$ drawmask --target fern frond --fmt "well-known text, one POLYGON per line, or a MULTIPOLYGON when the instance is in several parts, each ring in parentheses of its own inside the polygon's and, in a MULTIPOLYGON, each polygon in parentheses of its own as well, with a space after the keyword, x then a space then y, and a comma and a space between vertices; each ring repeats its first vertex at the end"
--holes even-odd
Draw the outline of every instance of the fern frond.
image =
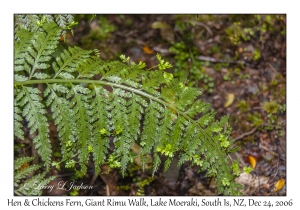
POLYGON ((15 102, 14 111, 14 134, 17 138, 22 139, 23 139, 24 133, 23 129, 22 131, 23 126, 20 122, 23 120, 20 114, 22 113, 20 109, 15 102))
POLYGON ((56 58, 56 62, 53 63, 53 69, 55 70, 55 74, 53 78, 59 77, 65 79, 71 79, 75 78, 71 73, 76 71, 79 66, 84 64, 87 60, 92 52, 93 51, 87 51, 75 46, 76 47, 70 47, 61 54, 61 57, 56 58))
POLYGON ((67 24, 67 20, 65 15, 57 15, 56 14, 55 19, 57 23, 60 27, 65 28, 67 24))
POLYGON ((91 123, 90 122, 90 107, 88 103, 88 95, 90 92, 90 90, 79 85, 70 85, 72 86, 71 90, 68 95, 72 95, 71 103, 71 107, 69 107, 73 110, 74 116, 73 120, 74 120, 77 131, 78 138, 77 147, 78 151, 79 163, 81 167, 81 171, 85 173, 86 169, 86 165, 84 165, 88 162, 89 156, 89 154, 88 147, 92 145, 91 139, 92 127, 91 123))
POLYGON ((20 157, 22 158, 17 158, 14 162, 14 185, 16 189, 13 191, 18 195, 41 195, 42 193, 42 189, 37 187, 40 186, 46 186, 49 182, 55 178, 56 177, 51 177, 45 178, 46 174, 45 172, 31 177, 29 176, 37 170, 41 168, 41 165, 35 165, 37 164, 32 165, 28 164, 35 158, 33 157, 20 157), (25 183, 23 180, 26 178, 26 179, 25 183))
POLYGON ((145 111, 145 118, 143 126, 143 130, 141 136, 141 159, 143 163, 145 163, 146 155, 150 153, 150 151, 152 148, 156 138, 157 133, 158 135, 157 128, 158 123, 159 125, 159 121, 158 119, 160 115, 158 110, 156 109, 155 108, 156 102, 150 101, 150 102, 146 108, 145 111))
MULTIPOLYGON (((122 174, 124 174, 126 169, 127 169, 127 165, 131 158, 130 149, 134 142, 134 140, 130 135, 128 116, 126 113, 127 111, 127 102, 124 98, 119 96, 125 96, 125 92, 123 90, 116 88, 115 91, 116 91, 116 95, 114 95, 112 100, 111 103, 112 104, 110 112, 111 114, 111 132, 113 132, 115 136, 114 143, 115 147, 115 151, 112 153, 116 156, 122 157, 121 158, 121 162, 120 160, 121 166, 122 174)), ((130 93, 127 93, 127 97, 128 95, 130 93)))
POLYGON ((128 114, 129 128, 130 138, 131 138, 135 141, 137 141, 140 134, 140 124, 142 116, 142 115, 144 112, 143 107, 140 105, 144 104, 145 107, 147 104, 147 102, 143 100, 144 99, 135 94, 132 94, 132 97, 128 99, 128 114))
POLYGON ((14 182, 16 187, 20 186, 19 185, 18 183, 19 183, 21 179, 25 178, 34 171, 40 168, 42 166, 36 165, 30 165, 32 166, 28 166, 23 169, 19 171, 15 172, 14 177, 14 182))
POLYGON ((121 170, 124 175, 128 162, 132 160, 131 146, 138 142, 141 147, 140 155, 143 168, 147 162, 147 155, 153 154, 153 174, 161 163, 161 155, 166 157, 164 164, 167 170, 174 155, 179 154, 180 159, 179 164, 188 161, 199 166, 200 170, 207 171, 207 176, 214 176, 217 183, 219 192, 228 195, 237 194, 239 186, 234 182, 234 176, 229 165, 230 159, 228 155, 232 141, 230 137, 230 127, 227 122, 229 118, 225 117, 219 121, 215 120, 215 111, 211 109, 209 104, 202 102, 199 98, 201 91, 187 86, 163 70, 171 65, 158 56, 159 63, 158 70, 144 70, 145 65, 129 62, 129 58, 122 56, 122 61, 104 62, 99 58, 97 51, 84 50, 78 47, 70 47, 66 50, 52 63, 50 59, 62 29, 68 27, 73 18, 63 15, 52 19, 47 16, 39 17, 40 25, 34 34, 26 34, 29 26, 25 26, 23 31, 16 33, 15 71, 19 71, 15 76, 15 122, 17 131, 15 135, 19 138, 23 135, 20 124, 23 119, 20 115, 20 109, 23 117, 27 120, 31 134, 36 132, 34 143, 46 166, 50 166, 51 154, 51 146, 48 134, 48 124, 46 116, 46 108, 50 108, 52 112, 52 118, 58 130, 62 148, 63 160, 78 157, 82 173, 86 172, 89 155, 93 155, 96 172, 100 172, 100 165, 106 162, 111 138, 113 149, 112 156, 120 161, 121 170), (46 107, 43 105, 39 90, 32 85, 45 84, 46 88, 43 97, 46 101, 46 107), (52 65, 54 72, 48 73, 51 69, 47 63, 52 65), (25 37, 26 42, 19 38, 25 37), (41 68, 48 71, 40 72, 41 68), (59 26, 55 25, 54 20, 59 26), (49 31, 52 26, 53 30, 49 31))
POLYGON ((24 105, 22 114, 24 118, 28 121, 28 126, 30 129, 30 135, 37 131, 37 133, 33 140, 33 141, 38 152, 41 155, 42 159, 45 163, 46 167, 50 166, 52 152, 51 147, 49 136, 49 132, 47 118, 45 117, 46 111, 43 104, 41 102, 41 98, 38 94, 41 92, 36 88, 27 87, 23 86, 19 94, 23 96, 19 103, 22 107, 24 105))
POLYGON ((56 23, 62 28, 65 29, 69 26, 68 25, 72 24, 74 22, 74 18, 73 15, 65 14, 60 14, 58 15, 54 15, 56 23))
POLYGON ((15 170, 19 169, 22 165, 31 161, 35 158, 33 157, 22 157, 15 159, 14 164, 14 168, 15 170))
POLYGON ((38 21, 40 20, 39 15, 28 15, 18 14, 20 15, 15 15, 15 28, 16 30, 20 30, 24 29, 28 31, 35 32, 38 30, 39 26, 37 24, 38 21))
POLYGON ((70 109, 70 103, 65 97, 61 97, 69 93, 69 89, 64 86, 55 84, 48 84, 43 96, 47 97, 46 105, 50 107, 53 114, 52 116, 54 120, 55 125, 57 126, 58 134, 60 138, 61 148, 61 152, 63 157, 63 161, 68 160, 73 157, 73 150, 67 145, 70 145, 69 141, 76 143, 75 137, 77 133, 76 125, 72 118, 74 117, 73 109, 70 109), (57 95, 60 93, 62 96, 57 95))
POLYGON ((88 58, 86 62, 82 63, 81 64, 77 69, 79 74, 78 74, 77 78, 89 78, 93 77, 93 76, 101 73, 101 66, 105 63, 98 57, 96 56, 92 56, 88 58))
POLYGON ((41 168, 41 165, 29 165, 28 163, 32 161, 35 157, 21 157, 23 158, 19 158, 15 159, 14 164, 14 184, 15 188, 14 193, 18 195, 34 196, 41 195, 42 193, 42 189, 37 186, 45 186, 56 177, 53 176, 46 178, 46 172, 38 174, 34 176, 31 177, 29 176, 37 170, 41 168), (24 164, 26 164, 29 166, 24 166, 24 164), (26 181, 23 180, 26 178, 26 181))
POLYGON ((57 28, 55 24, 53 23, 45 23, 43 26, 44 31, 35 33, 35 37, 31 40, 32 46, 27 49, 29 53, 32 57, 34 59, 34 63, 32 65, 32 69, 30 75, 31 76, 39 79, 36 75, 35 70, 38 69, 47 69, 50 65, 45 62, 48 62, 51 58, 50 54, 51 55, 54 51, 57 46, 58 42, 58 39, 61 32, 61 29, 57 28))
POLYGON ((15 66, 14 67, 14 71, 21 71, 25 70, 29 75, 30 71, 30 67, 27 63, 25 58, 29 56, 29 54, 27 51, 31 44, 30 42, 34 34, 34 33, 26 31, 25 29, 20 29, 22 30, 18 30, 15 35, 15 39, 14 46, 15 46, 14 51, 14 57, 15 61, 14 62, 15 66))
POLYGON ((161 71, 150 71, 150 72, 142 77, 142 81, 143 87, 148 93, 155 96, 159 96, 160 94, 160 92, 156 90, 163 84, 164 84, 165 80, 161 71))
POLYGON ((177 150, 181 148, 181 143, 183 134, 186 128, 185 125, 187 122, 185 118, 181 116, 179 116, 176 121, 177 122, 173 124, 172 130, 170 134, 170 139, 171 139, 170 143, 174 146, 176 152, 180 150, 177 150))
POLYGON ((108 121, 109 122, 107 111, 107 107, 108 107, 110 102, 109 99, 109 92, 100 86, 101 87, 94 85, 96 84, 92 84, 92 88, 91 97, 95 97, 91 104, 91 115, 92 119, 91 122, 93 122, 93 136, 92 140, 93 152, 93 156, 95 163, 95 173, 99 173, 100 171, 100 165, 103 164, 106 158, 107 152, 108 154, 109 141, 108 137, 107 132, 109 129, 108 121))
POLYGON ((46 173, 41 173, 39 174, 38 174, 33 177, 32 178, 25 181, 22 186, 14 191, 17 195, 20 195, 25 196, 23 195, 30 196, 39 196, 43 194, 42 189, 38 188, 36 185, 38 182, 40 186, 46 186, 49 182, 55 178, 53 175, 53 177, 45 178, 46 173))
POLYGON ((197 132, 198 130, 196 125, 192 123, 189 123, 186 128, 182 142, 184 153, 182 154, 178 164, 181 165, 183 162, 188 161, 196 154, 196 151, 199 146, 201 146, 201 141, 205 141, 204 136, 203 134, 202 136, 200 132, 197 132))

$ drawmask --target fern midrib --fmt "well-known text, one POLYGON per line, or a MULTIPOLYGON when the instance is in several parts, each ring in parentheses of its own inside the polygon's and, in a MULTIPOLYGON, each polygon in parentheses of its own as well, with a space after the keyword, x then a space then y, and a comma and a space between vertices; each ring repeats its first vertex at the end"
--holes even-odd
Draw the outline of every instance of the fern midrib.
POLYGON ((150 94, 144 92, 140 90, 127 86, 120 84, 105 81, 101 80, 101 81, 97 80, 81 79, 67 79, 69 80, 63 79, 46 79, 42 80, 35 80, 19 81, 15 81, 14 85, 27 85, 31 84, 48 83, 85 83, 90 84, 88 83, 93 83, 101 85, 105 85, 114 87, 118 87, 135 93, 151 99, 160 103, 169 108, 174 110, 178 113, 184 117, 190 122, 194 123, 200 130, 201 133, 209 140, 211 144, 217 148, 219 150, 221 150, 219 146, 219 145, 214 142, 213 141, 211 136, 206 132, 203 129, 199 124, 185 113, 179 110, 171 104, 150 94))

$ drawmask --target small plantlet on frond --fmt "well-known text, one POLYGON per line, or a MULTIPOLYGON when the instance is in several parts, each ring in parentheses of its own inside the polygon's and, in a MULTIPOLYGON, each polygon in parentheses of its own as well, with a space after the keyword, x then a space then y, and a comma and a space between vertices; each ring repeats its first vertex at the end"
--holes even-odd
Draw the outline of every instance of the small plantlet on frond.
POLYGON ((120 168, 123 176, 128 165, 134 158, 130 148, 135 144, 140 144, 139 158, 144 169, 150 153, 153 157, 152 168, 154 173, 162 162, 162 156, 166 158, 164 165, 167 170, 175 154, 179 156, 179 166, 187 161, 198 166, 201 171, 206 171, 207 176, 214 177, 218 186, 219 194, 232 195, 237 195, 241 186, 234 182, 237 172, 231 168, 229 154, 232 148, 231 129, 229 125, 227 115, 217 122, 214 118, 216 112, 210 109, 210 105, 200 100, 201 91, 195 88, 185 86, 185 82, 178 80, 165 70, 173 66, 157 54, 158 65, 149 69, 145 70, 146 65, 142 62, 138 64, 131 62, 129 57, 121 56, 121 61, 104 62, 100 59, 98 50, 84 50, 75 46, 64 50, 59 57, 52 58, 61 34, 66 30, 67 25, 62 25, 62 19, 53 18, 51 22, 47 15, 47 20, 32 27, 35 17, 29 22, 27 27, 15 27, 15 80, 14 84, 15 96, 15 138, 24 139, 24 135, 22 121, 26 121, 31 134, 36 133, 33 142, 47 169, 52 165, 59 167, 61 163, 65 163, 65 168, 80 168, 80 174, 86 173, 88 160, 93 157, 96 173, 100 173, 100 165, 107 164, 113 168, 120 168), (60 163, 52 162, 52 151, 49 136, 49 120, 53 121, 57 128, 61 147, 62 159, 60 163), (38 88, 37 84, 44 87, 44 92, 38 88), (51 110, 51 119, 46 111, 51 110), (113 152, 108 152, 113 144, 113 152))

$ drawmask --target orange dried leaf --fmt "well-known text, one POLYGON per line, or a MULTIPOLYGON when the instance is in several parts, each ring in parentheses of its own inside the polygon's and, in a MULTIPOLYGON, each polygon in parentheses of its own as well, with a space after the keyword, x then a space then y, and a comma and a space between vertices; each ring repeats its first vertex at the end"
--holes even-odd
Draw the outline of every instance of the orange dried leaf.
POLYGON ((27 167, 31 165, 29 163, 25 163, 21 166, 20 167, 18 170, 20 170, 18 171, 22 170, 27 167))
POLYGON ((253 156, 249 155, 248 158, 251 165, 253 169, 256 167, 256 162, 257 162, 255 158, 253 156))
POLYGON ((278 190, 282 189, 285 183, 285 180, 283 179, 281 179, 277 181, 274 186, 275 188, 274 187, 274 192, 278 191, 278 190))
POLYGON ((144 53, 147 54, 153 54, 154 53, 146 44, 143 48, 144 53))

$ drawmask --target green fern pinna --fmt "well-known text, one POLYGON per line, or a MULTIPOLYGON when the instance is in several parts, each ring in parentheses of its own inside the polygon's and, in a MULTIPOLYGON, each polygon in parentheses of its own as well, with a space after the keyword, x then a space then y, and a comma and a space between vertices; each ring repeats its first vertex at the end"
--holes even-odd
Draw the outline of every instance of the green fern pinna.
POLYGON ((68 167, 73 167, 78 163, 82 173, 86 173, 88 160, 91 155, 95 165, 95 172, 99 173, 101 164, 111 163, 111 167, 119 167, 123 175, 129 162, 134 158, 131 154, 131 146, 136 143, 141 147, 140 156, 143 167, 147 162, 147 155, 151 154, 153 158, 153 174, 161 163, 161 157, 165 156, 166 160, 163 164, 167 170, 174 155, 179 155, 179 164, 188 161, 199 166, 201 171, 206 171, 208 177, 215 177, 218 187, 218 193, 226 195, 239 195, 241 186, 233 181, 238 174, 237 165, 230 158, 229 153, 232 148, 231 129, 227 122, 228 117, 224 117, 219 121, 214 120, 215 112, 210 109, 210 105, 198 99, 202 91, 187 86, 164 70, 173 66, 157 55, 158 65, 147 70, 145 63, 141 62, 137 64, 124 56, 120 56, 120 61, 105 62, 100 59, 98 50, 84 50, 76 46, 65 49, 58 58, 54 56, 59 40, 75 23, 72 15, 15 15, 14 49, 14 124, 15 138, 24 139, 23 127, 25 122, 31 134, 35 134, 33 143, 46 168, 50 168, 51 164, 59 167, 60 164, 51 160, 52 154, 51 143, 49 137, 49 120, 53 121, 57 128, 61 145, 62 162, 68 167), (114 152, 109 153, 111 137, 113 137, 114 152), (44 91, 38 88, 38 84, 43 87, 44 91), (50 119, 48 110, 52 110, 50 119))

